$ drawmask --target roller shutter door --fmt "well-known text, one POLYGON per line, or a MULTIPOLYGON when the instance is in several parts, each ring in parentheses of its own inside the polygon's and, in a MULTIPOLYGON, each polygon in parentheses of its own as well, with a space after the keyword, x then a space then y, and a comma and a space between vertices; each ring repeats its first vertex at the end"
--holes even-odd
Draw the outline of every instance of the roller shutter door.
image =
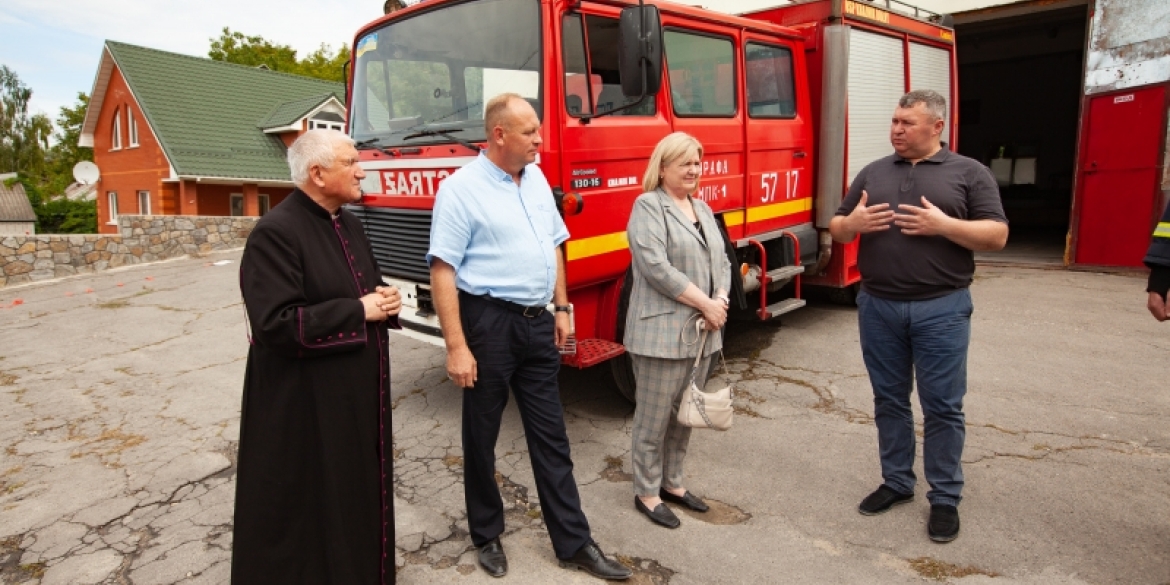
POLYGON ((939 93, 945 97, 947 101, 948 113, 942 135, 943 142, 950 142, 950 133, 951 113, 955 111, 951 99, 950 91, 951 85, 951 64, 950 55, 947 50, 915 43, 910 43, 910 82, 912 90, 930 89, 939 93))
POLYGON ((905 92, 904 52, 901 39, 850 28, 848 72, 848 139, 847 179, 850 184, 861 169, 871 162, 893 153, 889 140, 890 120, 899 99, 905 92))

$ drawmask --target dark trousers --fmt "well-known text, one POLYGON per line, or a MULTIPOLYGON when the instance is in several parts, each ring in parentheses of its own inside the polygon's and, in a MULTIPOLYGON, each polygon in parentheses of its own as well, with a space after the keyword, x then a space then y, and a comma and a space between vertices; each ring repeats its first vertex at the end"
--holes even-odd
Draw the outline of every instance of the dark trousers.
POLYGON ((460 312, 465 337, 477 364, 478 380, 474 388, 464 390, 462 430, 465 494, 470 535, 474 545, 478 547, 499 536, 504 531, 504 507, 495 478, 495 448, 510 386, 521 415, 543 516, 557 557, 566 560, 590 540, 590 529, 581 507, 559 395, 557 378, 561 358, 555 344, 555 319, 548 311, 531 318, 481 298, 460 292, 460 312))
POLYGON ((970 337, 970 323, 973 307, 969 290, 963 289, 942 297, 919 301, 893 301, 862 293, 858 295, 858 311, 862 352, 874 392, 875 414, 883 479, 886 485, 900 493, 913 493, 916 479, 913 469, 916 439, 910 401, 911 390, 916 386, 924 418, 924 472, 930 487, 926 498, 933 504, 958 505, 964 483, 961 460, 965 439, 965 418, 962 408, 967 386, 967 356, 970 337))

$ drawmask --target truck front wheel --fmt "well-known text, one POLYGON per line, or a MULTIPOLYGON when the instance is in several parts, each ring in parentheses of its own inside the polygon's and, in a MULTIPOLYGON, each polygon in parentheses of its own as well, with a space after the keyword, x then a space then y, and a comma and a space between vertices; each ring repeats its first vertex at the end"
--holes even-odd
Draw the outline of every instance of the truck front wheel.
POLYGON ((622 396, 632 403, 636 403, 636 384, 632 367, 632 362, 629 353, 623 353, 623 354, 609 361, 614 382, 622 396))

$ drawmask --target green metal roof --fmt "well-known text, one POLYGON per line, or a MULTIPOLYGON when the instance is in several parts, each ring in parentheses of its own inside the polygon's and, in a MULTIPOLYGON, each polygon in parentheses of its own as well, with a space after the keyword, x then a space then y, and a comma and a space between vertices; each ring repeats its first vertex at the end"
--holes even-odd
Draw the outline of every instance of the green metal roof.
POLYGON ((281 116, 286 126, 300 117, 292 117, 291 110, 303 107, 302 116, 330 97, 344 95, 344 86, 338 83, 162 51, 107 40, 106 45, 178 175, 183 176, 245 178, 260 180, 289 181, 290 176, 285 157, 287 150, 277 135, 264 134, 260 125, 281 116))
MULTIPOLYGON (((259 122, 258 127, 264 130, 288 126, 299 120, 331 97, 337 97, 331 93, 327 93, 281 103, 275 106, 272 111, 259 122)), ((342 98, 338 97, 339 103, 342 98)))

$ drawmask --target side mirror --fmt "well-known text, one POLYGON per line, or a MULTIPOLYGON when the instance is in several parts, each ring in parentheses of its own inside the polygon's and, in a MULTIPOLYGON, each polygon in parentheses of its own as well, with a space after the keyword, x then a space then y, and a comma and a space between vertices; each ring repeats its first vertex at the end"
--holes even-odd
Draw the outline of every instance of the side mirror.
POLYGON ((660 91, 662 74, 662 35, 660 15, 656 6, 648 6, 640 4, 621 9, 619 24, 619 68, 623 95, 630 97, 640 97, 656 95, 660 91))

